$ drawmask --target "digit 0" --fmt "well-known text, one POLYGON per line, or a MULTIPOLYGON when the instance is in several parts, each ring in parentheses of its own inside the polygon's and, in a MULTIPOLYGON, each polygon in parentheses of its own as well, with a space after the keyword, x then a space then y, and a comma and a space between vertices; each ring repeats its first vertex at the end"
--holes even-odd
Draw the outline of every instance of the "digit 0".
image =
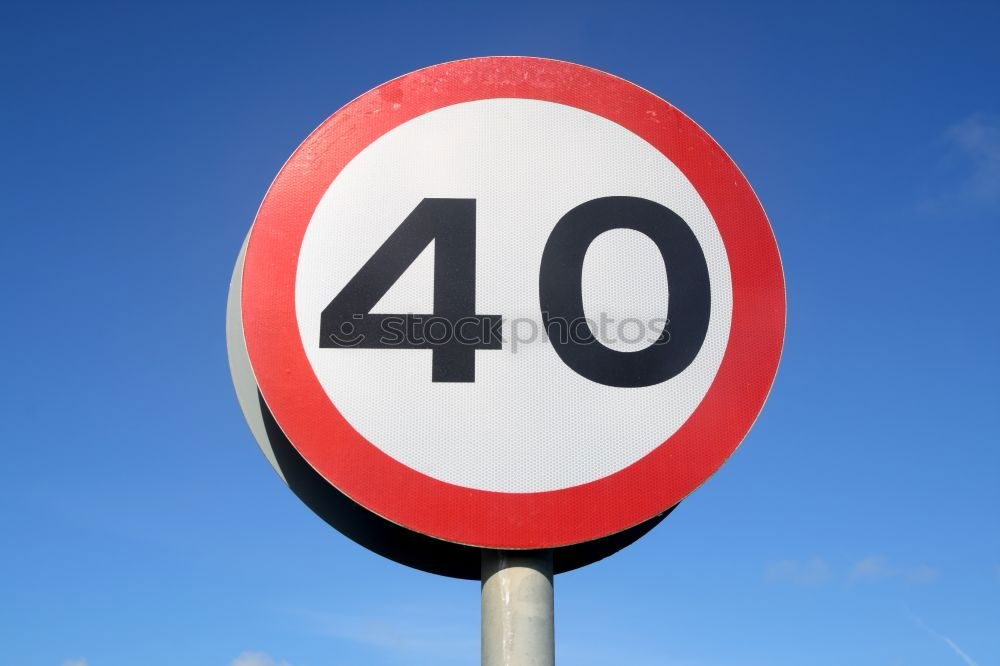
POLYGON ((658 384, 679 374, 695 359, 705 339, 710 315, 710 289, 708 269, 703 251, 693 232, 680 216, 664 206, 643 198, 616 196, 593 199, 572 209, 561 218, 549 236, 542 256, 539 280, 539 294, 543 321, 554 349, 566 365, 587 379, 614 387, 642 387, 658 384), (585 319, 582 294, 582 275, 584 259, 590 245, 601 233, 620 228, 635 230, 649 237, 657 246, 665 263, 669 288, 669 307, 664 307, 664 316, 670 323, 655 343, 639 351, 623 352, 608 348, 595 339, 585 319))

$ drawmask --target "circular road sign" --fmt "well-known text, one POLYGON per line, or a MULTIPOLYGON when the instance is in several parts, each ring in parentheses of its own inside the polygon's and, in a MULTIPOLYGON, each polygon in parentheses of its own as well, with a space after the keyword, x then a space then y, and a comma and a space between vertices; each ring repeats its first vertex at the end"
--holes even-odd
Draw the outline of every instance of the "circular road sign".
POLYGON ((251 371, 267 411, 295 451, 326 483, 367 511, 407 530, 452 544, 495 549, 555 548, 606 538, 651 520, 686 497, 730 456, 754 422, 774 379, 784 334, 784 286, 779 256, 767 218, 745 177, 707 133, 671 105, 629 82, 586 67, 541 58, 476 58, 430 67, 385 83, 338 110, 305 140, 278 174, 258 212, 244 253, 239 312, 251 371))

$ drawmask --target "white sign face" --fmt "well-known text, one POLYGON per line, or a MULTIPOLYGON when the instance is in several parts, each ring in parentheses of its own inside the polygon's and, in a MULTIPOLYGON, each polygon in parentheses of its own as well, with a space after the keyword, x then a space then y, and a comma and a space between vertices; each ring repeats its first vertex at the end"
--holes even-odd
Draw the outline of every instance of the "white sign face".
MULTIPOLYGON (((355 430, 392 458, 430 477, 464 487, 509 493, 557 490, 603 478, 635 462, 671 437, 701 402, 720 364, 730 330, 732 293, 725 246, 705 202, 675 164, 644 140, 602 116, 565 105, 526 99, 489 99, 448 106, 420 116, 384 134, 355 157, 326 190, 306 229, 298 262, 295 297, 298 328, 309 361, 327 396, 355 430), (691 227, 706 257, 710 277, 711 316, 702 348, 689 366, 673 378, 650 386, 622 388, 591 381, 564 363, 543 334, 538 285, 543 251, 556 223, 571 209, 590 200, 613 196, 640 197, 672 209, 691 227), (475 200, 476 313, 499 313, 503 318, 503 347, 475 352, 475 382, 432 382, 432 353, 425 349, 328 349, 315 344, 323 311, 424 198, 458 198, 475 200)), ((589 246, 583 264, 581 289, 585 314, 600 345, 628 352, 648 347, 660 337, 669 308, 669 268, 653 240, 639 232, 620 227, 600 234, 589 246)), ((371 313, 434 313, 434 243, 430 243, 372 309, 371 313)))
POLYGON ((484 58, 436 66, 390 82, 353 101, 312 133, 280 172, 261 207, 246 249, 240 308, 247 357, 269 413, 297 452, 328 483, 370 512, 410 530, 456 544, 505 549, 561 547, 616 534, 661 514, 703 482, 736 448, 762 406, 776 370, 784 329, 784 295, 780 261, 765 215, 742 174, 706 133, 668 103, 621 79, 576 65, 529 58, 484 58))

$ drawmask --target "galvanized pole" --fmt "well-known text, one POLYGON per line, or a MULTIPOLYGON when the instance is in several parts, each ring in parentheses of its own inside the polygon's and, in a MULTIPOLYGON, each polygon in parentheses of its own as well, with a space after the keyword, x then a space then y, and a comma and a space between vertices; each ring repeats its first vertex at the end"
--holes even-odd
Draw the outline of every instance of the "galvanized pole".
POLYGON ((481 660, 482 666, 554 666, 555 658, 554 633, 553 560, 552 550, 534 551, 501 551, 483 550, 481 572, 481 660))

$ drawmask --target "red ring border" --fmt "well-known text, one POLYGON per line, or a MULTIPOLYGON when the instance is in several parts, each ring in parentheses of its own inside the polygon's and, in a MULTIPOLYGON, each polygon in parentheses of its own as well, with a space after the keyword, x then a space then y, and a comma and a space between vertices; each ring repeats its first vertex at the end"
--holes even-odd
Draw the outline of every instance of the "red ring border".
POLYGON ((414 531, 450 542, 495 549, 527 549, 565 546, 611 535, 650 519, 682 500, 716 471, 735 450, 755 420, 770 390, 779 362, 785 327, 785 290, 780 258, 767 217, 745 177, 717 143, 688 117, 654 94, 610 74, 575 64, 531 57, 484 57, 436 65, 396 78, 355 99, 328 118, 299 146, 275 178, 258 211, 247 247, 242 288, 242 315, 249 358, 264 400, 296 450, 333 486, 375 514, 414 531), (719 228, 729 259, 733 294, 732 327, 722 363, 706 396, 682 427, 669 439, 631 466, 595 481, 565 489, 535 493, 505 493, 472 489, 442 482, 395 461, 356 432, 326 396, 306 357, 297 326, 294 295, 299 246, 317 203, 344 166, 365 147, 390 130, 424 113, 453 104, 492 98, 524 98, 565 104, 605 117, 643 138, 679 167, 705 201, 719 228))

